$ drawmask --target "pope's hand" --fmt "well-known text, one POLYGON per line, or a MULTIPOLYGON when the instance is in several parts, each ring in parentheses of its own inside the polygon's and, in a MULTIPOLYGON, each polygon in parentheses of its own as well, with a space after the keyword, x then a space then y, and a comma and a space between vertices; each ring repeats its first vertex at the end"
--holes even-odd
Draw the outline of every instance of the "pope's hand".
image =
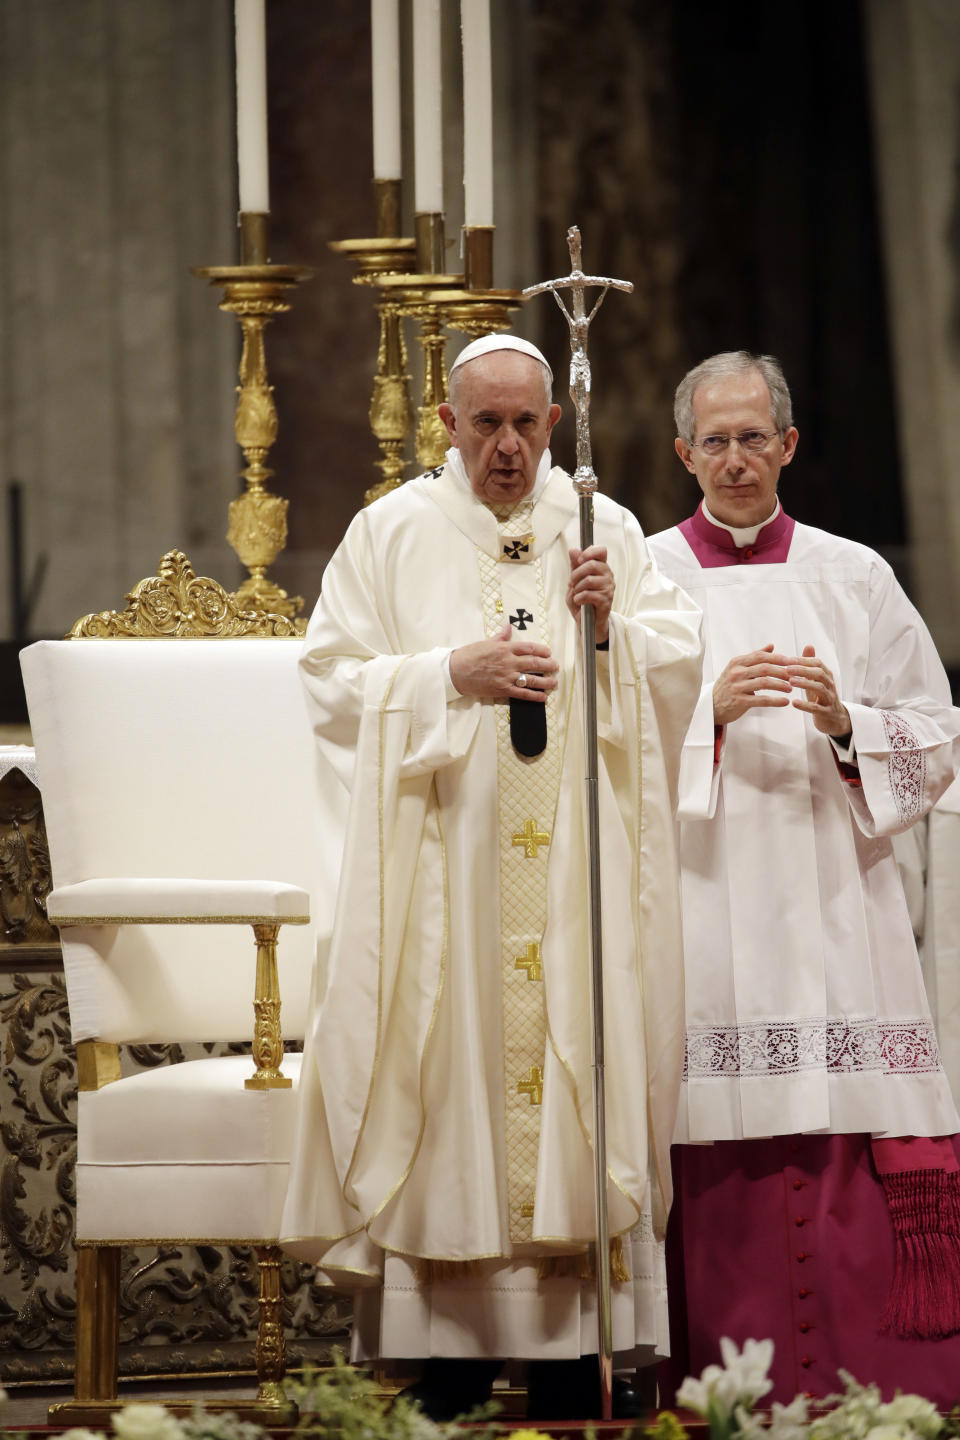
POLYGON ((775 653, 771 642, 761 649, 731 659, 715 682, 713 689, 714 724, 725 725, 739 718, 751 708, 789 705, 792 677, 788 669, 791 658, 775 653), (762 693, 768 691, 787 692, 774 694, 762 693))
POLYGON ((801 658, 791 663, 788 667, 792 683, 795 687, 804 689, 805 699, 792 700, 794 707, 811 714, 816 728, 822 733, 833 736, 848 735, 853 728, 849 713, 839 697, 832 672, 816 655, 813 645, 805 645, 801 658))
POLYGON ((582 604, 589 604, 594 607, 596 640, 599 645, 609 639, 609 617, 615 593, 615 578, 607 562, 607 549, 602 546, 591 546, 584 550, 577 548, 570 548, 571 576, 566 598, 568 607, 578 623, 582 604))
POLYGON ((514 639, 511 626, 507 624, 496 638, 472 643, 453 650, 450 656, 450 676, 460 694, 495 700, 522 698, 545 702, 547 693, 555 689, 558 666, 547 646, 539 642, 514 639))

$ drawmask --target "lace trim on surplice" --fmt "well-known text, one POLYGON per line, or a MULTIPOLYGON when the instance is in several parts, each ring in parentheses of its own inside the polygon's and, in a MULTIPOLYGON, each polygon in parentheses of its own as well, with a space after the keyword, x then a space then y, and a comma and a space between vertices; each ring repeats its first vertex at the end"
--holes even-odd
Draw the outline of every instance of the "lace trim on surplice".
POLYGON ((932 1022, 919 1018, 901 1021, 812 1018, 800 1021, 758 1022, 741 1025, 715 1025, 689 1028, 686 1037, 683 1079, 785 1076, 824 1068, 832 1074, 874 1072, 890 1075, 935 1073, 943 1067, 932 1022))
POLYGON ((880 710, 890 750, 888 769, 891 788, 899 817, 902 823, 912 822, 923 813, 926 773, 926 756, 917 735, 901 715, 890 711, 880 710))

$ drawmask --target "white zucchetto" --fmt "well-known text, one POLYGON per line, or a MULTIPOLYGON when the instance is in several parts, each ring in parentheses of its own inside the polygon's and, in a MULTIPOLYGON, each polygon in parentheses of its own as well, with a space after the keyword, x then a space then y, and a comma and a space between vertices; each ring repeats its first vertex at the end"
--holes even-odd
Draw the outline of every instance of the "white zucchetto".
POLYGON ((550 366, 542 352, 530 342, 509 333, 494 333, 470 342, 457 356, 450 367, 450 374, 461 365, 494 351, 501 350, 513 350, 528 355, 541 363, 546 369, 552 382, 554 377, 550 366))

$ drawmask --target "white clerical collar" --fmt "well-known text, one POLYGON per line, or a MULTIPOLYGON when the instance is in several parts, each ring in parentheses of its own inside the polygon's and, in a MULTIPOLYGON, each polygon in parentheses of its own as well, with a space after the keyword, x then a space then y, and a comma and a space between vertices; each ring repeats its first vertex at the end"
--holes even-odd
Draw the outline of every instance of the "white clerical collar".
POLYGON ((761 523, 753 526, 745 527, 734 527, 716 518, 708 509, 705 500, 701 502, 701 508, 706 519, 712 524, 727 531, 732 537, 737 548, 754 544, 760 531, 777 518, 781 511, 779 499, 777 498, 774 511, 761 523))
MULTIPOLYGON (((475 494, 458 447, 450 447, 446 453, 446 460, 454 476, 471 494, 475 494)), ((552 466, 551 452, 548 447, 543 453, 540 459, 533 489, 528 498, 534 503, 539 499, 550 473, 552 466)))

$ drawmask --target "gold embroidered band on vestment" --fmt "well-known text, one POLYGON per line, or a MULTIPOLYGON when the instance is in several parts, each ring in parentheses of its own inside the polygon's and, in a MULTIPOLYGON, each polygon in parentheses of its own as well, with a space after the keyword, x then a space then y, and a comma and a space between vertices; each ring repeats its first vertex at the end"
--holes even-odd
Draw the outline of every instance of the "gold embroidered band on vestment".
MULTIPOLYGON (((564 1254, 541 1256, 536 1262, 538 1279, 571 1278, 585 1282, 594 1281, 596 1277, 596 1247, 592 1242, 587 1248, 564 1254)), ((449 1261, 422 1259, 417 1264, 418 1281, 423 1285, 447 1282, 461 1282, 482 1277, 487 1263, 481 1260, 449 1261)), ((611 1279, 615 1283, 629 1283, 632 1277, 621 1235, 610 1240, 611 1279)), ((533 1215, 532 1203, 529 1208, 529 1216, 533 1215)))
MULTIPOLYGON (((532 759, 521 756, 511 743, 509 703, 495 704, 497 730, 500 864, 500 930, 502 970, 506 1166, 509 1237, 512 1244, 532 1241, 546 1042, 543 976, 550 958, 541 952, 547 902, 547 876, 559 786, 561 754, 559 711, 554 690, 546 701, 547 741, 545 749, 532 759)), ((511 510, 493 509, 499 523, 499 559, 478 551, 486 635, 495 637, 509 618, 516 638, 550 644, 541 558, 530 559, 536 541, 530 525, 534 503, 524 500, 511 510)))
MULTIPOLYGON (((537 1263, 538 1278, 543 1279, 554 1277, 572 1277, 587 1281, 596 1279, 596 1245, 592 1242, 586 1250, 565 1255, 541 1256, 537 1263)), ((624 1250, 623 1237, 617 1236, 610 1240, 611 1279, 616 1283, 628 1283, 632 1278, 624 1250)))

